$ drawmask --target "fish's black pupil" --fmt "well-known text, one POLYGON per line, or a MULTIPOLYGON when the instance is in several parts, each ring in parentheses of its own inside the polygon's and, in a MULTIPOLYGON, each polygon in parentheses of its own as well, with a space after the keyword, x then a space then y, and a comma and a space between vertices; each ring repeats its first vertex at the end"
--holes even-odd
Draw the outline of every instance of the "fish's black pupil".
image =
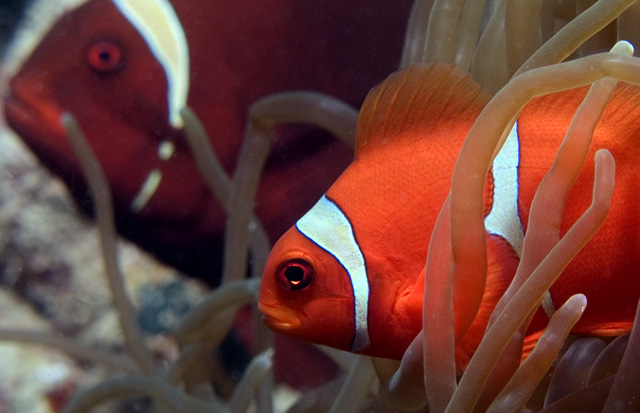
POLYGON ((99 57, 102 61, 107 62, 111 59, 111 55, 110 55, 109 51, 105 50, 99 53, 99 57))
POLYGON ((303 280, 304 276, 304 270, 301 266, 295 265, 291 265, 285 269, 285 276, 290 283, 297 285, 303 280))
POLYGON ((296 291, 305 289, 307 287, 313 282, 315 276, 315 272, 312 264, 302 259, 291 259, 282 264, 277 270, 276 277, 279 283, 284 289, 296 291))

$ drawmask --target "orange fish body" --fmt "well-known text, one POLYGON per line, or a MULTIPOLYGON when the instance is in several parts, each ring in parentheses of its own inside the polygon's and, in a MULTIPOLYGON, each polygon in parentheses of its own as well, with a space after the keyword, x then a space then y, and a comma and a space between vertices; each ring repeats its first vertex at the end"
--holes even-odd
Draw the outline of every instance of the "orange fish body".
MULTIPOLYGON (((224 210, 215 200, 194 164, 181 132, 168 124, 167 79, 161 66, 138 31, 109 0, 91 0, 60 18, 11 81, 10 95, 5 98, 5 114, 9 124, 48 167, 65 179, 81 206, 90 203, 79 167, 58 119, 64 110, 76 116, 107 176, 113 192, 119 231, 184 271, 210 278, 216 273, 225 221, 224 210), (136 210, 132 206, 152 171, 162 172, 160 184, 147 202, 136 210), (176 150, 166 161, 158 156, 160 142, 172 142, 176 150)), ((290 90, 311 90, 325 93, 359 107, 369 88, 397 67, 411 2, 364 2, 264 0, 180 0, 172 3, 189 45, 190 83, 187 104, 203 122, 218 157, 229 174, 234 172, 250 105, 268 94, 290 90)), ((264 181, 259 189, 256 211, 274 241, 323 193, 350 161, 353 151, 314 127, 279 127, 278 139, 265 168, 264 181)))
MULTIPOLYGON (((454 165, 468 131, 490 97, 465 74, 450 65, 436 63, 428 66, 416 65, 395 74, 371 91, 363 106, 357 128, 355 160, 313 208, 275 244, 264 271, 259 305, 267 324, 276 331, 300 339, 373 356, 399 359, 422 327, 422 306, 424 298, 424 269, 430 237, 439 212, 449 192, 454 165)), ((616 182, 610 214, 602 228, 566 269, 550 291, 551 304, 557 309, 571 294, 584 293, 588 300, 587 310, 572 332, 613 336, 631 329, 640 291, 637 272, 640 262, 640 215, 634 209, 640 186, 634 172, 640 153, 638 124, 640 88, 619 85, 595 133, 587 162, 569 196, 563 220, 562 235, 590 204, 593 186, 594 156, 596 149, 609 148, 616 161, 616 182)), ((473 323, 456 349, 456 366, 463 369, 481 339, 491 312, 515 274, 532 198, 544 174, 548 171, 575 111, 586 94, 586 87, 538 98, 526 105, 487 177, 485 188, 485 225, 487 229, 488 274, 483 301, 473 323)), ((549 318, 541 308, 533 318, 528 333, 534 334, 545 326, 549 318)))

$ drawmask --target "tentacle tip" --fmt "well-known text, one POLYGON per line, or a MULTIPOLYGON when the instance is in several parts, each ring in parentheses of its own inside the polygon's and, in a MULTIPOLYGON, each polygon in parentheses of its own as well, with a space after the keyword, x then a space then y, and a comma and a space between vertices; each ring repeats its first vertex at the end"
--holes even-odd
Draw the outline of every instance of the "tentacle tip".
POLYGON ((568 299, 575 302, 576 306, 580 306, 580 311, 582 314, 585 310, 587 305, 587 297, 583 294, 576 294, 572 296, 568 299))
POLYGON ((625 40, 620 40, 614 45, 610 51, 610 52, 615 54, 622 55, 633 56, 634 50, 634 46, 629 42, 625 40))
POLYGON ((262 353, 258 355, 260 364, 264 365, 267 368, 271 368, 273 364, 274 348, 270 347, 262 353))
POLYGON ((68 129, 69 125, 73 123, 75 119, 73 115, 69 112, 64 111, 60 114, 60 118, 59 119, 63 126, 68 129))
POLYGON ((603 164, 608 166, 612 168, 615 168, 615 160, 613 156, 609 150, 605 148, 604 148, 597 150, 597 151, 595 155, 595 160, 596 164, 603 164))

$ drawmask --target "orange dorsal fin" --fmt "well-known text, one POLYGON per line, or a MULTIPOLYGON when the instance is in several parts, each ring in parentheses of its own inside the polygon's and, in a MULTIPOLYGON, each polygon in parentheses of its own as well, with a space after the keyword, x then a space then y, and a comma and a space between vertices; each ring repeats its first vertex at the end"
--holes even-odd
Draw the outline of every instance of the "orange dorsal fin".
POLYGON ((371 90, 363 104, 358 121, 356 139, 356 157, 371 148, 401 141, 410 137, 423 137, 425 133, 410 133, 422 131, 426 132, 442 122, 460 121, 466 119, 474 120, 491 97, 468 74, 455 66, 440 62, 434 62, 429 64, 418 63, 392 74, 382 83, 371 90))
POLYGON ((637 121, 640 116, 640 86, 619 82, 615 91, 600 121, 602 123, 606 125, 615 125, 620 134, 631 139, 634 147, 638 148, 637 136, 640 129, 640 123, 637 121))
MULTIPOLYGON (((640 124, 637 120, 640 116, 640 86, 619 82, 597 126, 594 140, 600 146, 623 145, 629 150, 639 148, 637 137, 640 130, 640 124)), ((527 104, 520 117, 525 117, 533 119, 532 123, 540 123, 539 119, 544 119, 546 124, 556 124, 562 130, 566 130, 573 119, 575 112, 587 94, 589 86, 582 87, 537 97, 527 104)))

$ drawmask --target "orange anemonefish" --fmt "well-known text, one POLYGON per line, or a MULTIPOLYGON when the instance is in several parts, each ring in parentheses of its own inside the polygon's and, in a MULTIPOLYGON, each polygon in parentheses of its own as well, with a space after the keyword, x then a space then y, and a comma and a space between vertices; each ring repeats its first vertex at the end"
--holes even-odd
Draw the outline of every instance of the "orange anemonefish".
MULTIPOLYGON (((424 297, 424 265, 434 223, 448 194, 456 158, 474 121, 490 98, 467 74, 445 63, 418 64, 396 73, 371 91, 361 110, 357 130, 355 160, 317 203, 274 246, 263 274, 259 306, 266 324, 278 333, 305 340, 367 355, 399 359, 422 326, 422 306, 424 297)), ((550 313, 579 291, 588 297, 586 312, 571 331, 584 334, 616 335, 631 329, 640 293, 640 215, 637 211, 640 183, 637 174, 640 155, 640 87, 619 84, 595 132, 587 162, 568 197, 561 230, 562 236, 591 203, 595 150, 606 147, 616 159, 616 181, 611 210, 601 229, 564 271, 531 322, 528 335, 544 329, 550 313)), ((529 210, 535 190, 550 167, 566 131, 588 88, 582 88, 535 98, 523 109, 487 176, 485 187, 485 219, 488 259, 488 276, 482 304, 472 325, 456 349, 456 365, 462 370, 482 338, 490 313, 515 274, 528 221, 529 210)))
MULTIPOLYGON (((63 178, 82 207, 90 210, 90 202, 82 174, 60 123, 61 112, 71 112, 78 120, 104 170, 113 193, 119 232, 181 270, 216 283, 219 273, 225 215, 201 177, 185 143, 178 111, 186 103, 203 123, 220 162, 230 175, 235 169, 250 104, 269 94, 289 90, 311 90, 327 94, 359 107, 369 88, 397 68, 411 1, 385 2, 324 0, 318 1, 270 0, 90 0, 60 18, 11 80, 9 95, 4 97, 4 114, 8 122, 46 166, 63 178), (145 18, 157 19, 150 24, 145 18)), ((304 125, 277 127, 277 139, 266 165, 256 201, 256 212, 273 242, 295 222, 351 162, 352 150, 325 133, 304 125)))

